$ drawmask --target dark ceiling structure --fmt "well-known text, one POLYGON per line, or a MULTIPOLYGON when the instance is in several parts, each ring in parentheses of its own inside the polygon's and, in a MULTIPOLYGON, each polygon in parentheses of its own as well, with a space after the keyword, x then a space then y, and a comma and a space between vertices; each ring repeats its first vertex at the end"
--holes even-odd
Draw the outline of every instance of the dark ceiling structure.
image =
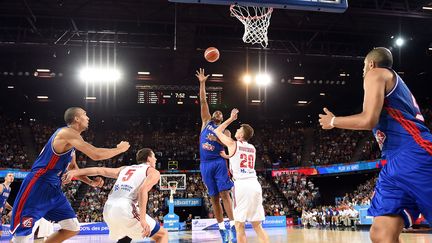
MULTIPOLYGON (((44 67, 64 73, 63 80, 73 76, 79 63, 97 56, 113 58, 128 71, 130 79, 134 79, 134 73, 145 70, 153 73, 153 83, 167 83, 196 84, 193 75, 197 67, 204 66, 212 71, 224 73, 226 79, 233 79, 247 68, 255 67, 273 70, 277 82, 289 79, 299 74, 311 79, 338 79, 340 73, 350 73, 355 82, 351 87, 357 90, 361 85, 362 64, 365 54, 376 45, 392 48, 396 68, 412 79, 429 79, 432 66, 432 11, 423 7, 432 6, 432 0, 351 0, 347 11, 341 14, 275 9, 269 28, 269 44, 267 48, 243 43, 241 39, 245 27, 237 20, 230 16, 228 6, 171 3, 165 0, 55 0, 0 0, 0 80, 18 80, 16 73, 27 71, 31 73, 37 68, 44 67), (216 46, 222 53, 221 60, 211 65, 205 62, 202 56, 203 50, 210 46, 216 46), (395 47, 393 43, 398 36, 406 38, 406 45, 402 48, 395 47)), ((23 94, 30 94, 35 90, 44 89, 44 85, 38 82, 37 88, 22 89, 23 94)))

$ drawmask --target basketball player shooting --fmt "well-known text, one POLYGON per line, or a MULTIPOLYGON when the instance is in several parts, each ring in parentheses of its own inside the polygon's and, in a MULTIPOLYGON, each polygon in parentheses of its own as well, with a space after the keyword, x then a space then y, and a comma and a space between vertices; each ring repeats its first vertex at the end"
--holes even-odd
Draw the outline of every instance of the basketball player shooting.
POLYGON ((261 223, 265 220, 265 214, 263 206, 262 188, 257 179, 255 168, 256 154, 256 150, 254 146, 247 142, 252 138, 254 131, 250 125, 246 124, 242 124, 235 134, 236 142, 230 137, 225 135, 223 132, 231 123, 237 119, 239 110, 233 108, 230 118, 228 119, 215 129, 215 133, 222 143, 227 146, 230 156, 230 170, 233 175, 234 185, 234 217, 238 243, 247 243, 245 231, 245 222, 250 221, 258 237, 260 243, 269 243, 269 238, 267 234, 264 230, 261 223))
MULTIPOLYGON (((39 220, 43 217, 48 220, 58 222, 61 229, 50 236, 45 242, 49 243, 56 242, 61 242, 74 236, 79 233, 80 227, 74 211, 61 190, 61 178, 67 169, 78 169, 76 161, 75 148, 94 160, 105 160, 113 157, 128 150, 130 146, 128 142, 121 141, 116 148, 97 148, 83 140, 81 133, 88 129, 89 123, 89 118, 84 109, 77 107, 71 107, 65 111, 64 117, 67 127, 63 127, 56 130, 50 138, 33 164, 31 170, 22 183, 19 191, 15 199, 11 220, 11 233, 14 235, 11 242, 17 242, 21 243, 30 241, 33 237, 35 226, 39 220)), ((99 177, 92 180, 85 176, 78 177, 78 179, 87 184, 96 187, 102 187, 104 181, 99 177)))
POLYGON ((148 193, 152 188, 160 179, 160 173, 154 168, 157 160, 153 151, 148 148, 143 148, 137 152, 136 157, 137 165, 125 166, 117 168, 93 167, 69 171, 63 179, 63 183, 69 183, 74 177, 81 176, 93 176, 100 175, 105 177, 117 179, 112 190, 109 195, 104 207, 103 217, 109 228, 109 237, 113 240, 118 240, 127 236, 135 240, 141 240, 146 237, 149 237, 158 243, 168 243, 168 232, 146 213, 148 198, 148 193), (138 202, 139 210, 135 206, 138 202))
MULTIPOLYGON (((220 125, 223 120, 223 115, 221 111, 215 111, 212 116, 210 115, 209 108, 206 97, 205 83, 209 75, 205 75, 204 70, 201 68, 195 72, 200 84, 200 90, 199 88, 202 127, 200 137, 200 169, 203 180, 208 190, 208 194, 210 195, 212 206, 219 228, 223 243, 228 243, 230 239, 234 243, 237 241, 233 215, 232 202, 230 195, 230 190, 233 186, 233 182, 229 178, 227 165, 222 153, 225 157, 224 148, 213 131, 220 125), (220 198, 222 198, 223 204, 230 221, 230 235, 224 225, 222 206, 220 203, 220 198)), ((228 130, 224 131, 227 136, 231 136, 228 130)))
POLYGON ((400 242, 399 237, 404 227, 409 228, 421 212, 430 224, 432 220, 432 135, 426 126, 422 115, 415 99, 405 83, 392 68, 393 60, 391 52, 387 48, 379 47, 369 52, 364 61, 364 94, 363 111, 359 114, 342 117, 337 117, 325 107, 324 110, 325 114, 320 114, 319 122, 323 129, 338 128, 356 130, 372 130, 382 152, 383 167, 380 173, 368 214, 375 217, 370 232, 371 240, 375 243, 380 242, 400 242))

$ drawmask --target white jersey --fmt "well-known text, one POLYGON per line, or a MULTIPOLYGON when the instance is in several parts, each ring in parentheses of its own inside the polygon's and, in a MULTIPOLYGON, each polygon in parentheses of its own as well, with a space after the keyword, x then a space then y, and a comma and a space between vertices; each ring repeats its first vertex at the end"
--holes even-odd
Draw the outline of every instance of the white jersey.
POLYGON ((137 195, 139 188, 147 176, 147 171, 150 165, 144 164, 140 164, 138 165, 134 165, 128 166, 121 170, 118 177, 108 198, 108 200, 119 199, 129 199, 134 202, 136 202, 139 196, 137 195))
POLYGON ((246 179, 253 178, 257 178, 255 169, 256 154, 256 150, 253 145, 243 141, 236 141, 236 150, 234 154, 230 159, 230 169, 234 180, 246 179))

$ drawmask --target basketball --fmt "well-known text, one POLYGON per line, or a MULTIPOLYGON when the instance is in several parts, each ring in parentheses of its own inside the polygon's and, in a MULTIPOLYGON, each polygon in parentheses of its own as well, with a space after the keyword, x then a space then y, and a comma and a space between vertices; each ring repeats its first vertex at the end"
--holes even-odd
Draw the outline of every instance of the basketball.
POLYGON ((211 63, 216 62, 219 58, 220 54, 218 49, 214 47, 209 47, 205 50, 204 55, 205 59, 209 62, 211 63))

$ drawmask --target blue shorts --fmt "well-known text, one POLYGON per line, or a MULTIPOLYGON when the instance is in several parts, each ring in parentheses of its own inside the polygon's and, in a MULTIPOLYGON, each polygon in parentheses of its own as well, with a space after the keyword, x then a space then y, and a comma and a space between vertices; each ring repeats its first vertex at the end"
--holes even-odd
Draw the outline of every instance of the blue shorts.
POLYGON ((76 218, 76 215, 70 204, 64 195, 60 187, 53 185, 34 176, 34 173, 31 173, 24 179, 14 203, 11 220, 11 227, 10 229, 11 233, 17 236, 26 236, 31 234, 34 225, 39 219, 43 217, 47 220, 57 222, 67 219, 76 218))
POLYGON ((400 215, 404 219, 405 227, 409 229, 418 217, 421 212, 428 222, 432 224, 432 156, 416 144, 407 146, 402 150, 398 151, 387 159, 387 163, 380 172, 376 187, 374 196, 371 202, 371 206, 368 211, 369 216, 400 215))
POLYGON ((217 196, 220 192, 230 190, 234 185, 229 176, 228 170, 228 166, 226 160, 222 158, 213 160, 205 161, 201 161, 200 167, 202 178, 207 188, 209 196, 217 196))

